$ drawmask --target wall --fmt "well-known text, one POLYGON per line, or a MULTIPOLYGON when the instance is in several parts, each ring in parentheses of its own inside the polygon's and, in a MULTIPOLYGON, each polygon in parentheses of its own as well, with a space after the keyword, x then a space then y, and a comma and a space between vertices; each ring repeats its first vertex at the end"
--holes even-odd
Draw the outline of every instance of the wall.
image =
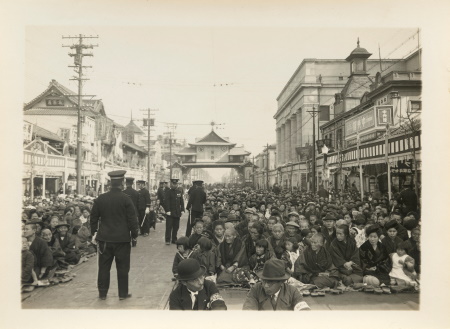
POLYGON ((226 146, 197 146, 197 162, 228 162, 228 149, 230 149, 226 146), (213 152, 214 159, 211 159, 212 153, 213 152), (204 149, 201 152, 200 149, 204 149))

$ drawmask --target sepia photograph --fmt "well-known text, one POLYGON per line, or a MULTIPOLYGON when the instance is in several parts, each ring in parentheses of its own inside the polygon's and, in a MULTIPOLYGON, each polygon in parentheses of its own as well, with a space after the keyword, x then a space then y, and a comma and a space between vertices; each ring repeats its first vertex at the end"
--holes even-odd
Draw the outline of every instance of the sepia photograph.
MULTIPOLYGON (((429 120, 445 110, 430 102, 430 90, 449 95, 450 52, 439 53, 446 63, 437 62, 436 39, 445 44, 448 35, 419 21, 370 24, 314 24, 309 17, 306 24, 237 24, 233 15, 226 25, 212 19, 223 6, 180 6, 206 20, 188 23, 181 13, 179 24, 166 10, 171 7, 147 1, 146 6, 165 9, 157 21, 158 11, 150 11, 155 20, 146 22, 143 15, 133 16, 145 4, 114 1, 99 19, 55 19, 25 19, 20 32, 22 48, 19 57, 22 89, 2 140, 8 141, 6 131, 13 131, 15 156, 8 170, 17 191, 13 201, 15 215, 8 219, 16 236, 9 245, 16 249, 21 240, 21 253, 15 256, 15 271, 6 280, 21 284, 9 291, 24 319, 36 314, 80 314, 91 311, 88 327, 112 327, 131 322, 136 311, 155 311, 154 328, 169 328, 169 321, 200 318, 191 312, 179 313, 173 311, 313 311, 296 316, 282 314, 290 319, 303 317, 316 327, 329 316, 345 311, 343 319, 364 319, 367 310, 395 318, 394 327, 421 327, 413 318, 424 320, 429 309, 445 307, 448 288, 446 264, 439 272, 434 262, 445 262, 446 256, 433 251, 448 225, 432 219, 435 202, 441 207, 448 174, 433 167, 442 149, 448 151, 449 137, 443 113, 441 136, 429 120), (438 63, 445 79, 433 80, 438 63), (106 14, 110 10, 117 15, 121 8, 125 12, 116 20, 106 14), (95 316, 111 317, 109 326, 95 316), (200 14, 193 8, 211 8, 200 14)), ((236 325, 276 326, 277 317, 266 312, 236 312, 236 325)), ((445 311, 428 323, 431 328, 450 327, 445 311)), ((102 8, 103 0, 93 4, 93 8, 102 8)), ((257 19, 243 7, 249 20, 257 19)), ((267 17, 278 17, 272 9, 267 17)), ((205 320, 219 318, 205 314, 205 320)))

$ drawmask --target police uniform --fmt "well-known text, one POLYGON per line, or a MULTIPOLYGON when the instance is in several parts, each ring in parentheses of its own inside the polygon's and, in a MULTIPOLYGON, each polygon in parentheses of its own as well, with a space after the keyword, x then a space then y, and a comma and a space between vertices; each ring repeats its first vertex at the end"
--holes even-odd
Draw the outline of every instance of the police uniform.
MULTIPOLYGON (((184 201, 182 193, 177 187, 166 190, 164 198, 164 208, 167 216, 166 221, 166 225, 165 240, 166 244, 175 243, 177 239, 177 235, 181 214, 185 210, 184 205, 184 201), (170 216, 166 213, 170 212, 170 216)), ((176 184, 178 181, 178 179, 171 179, 172 184, 176 184)))
POLYGON ((165 187, 165 183, 167 182, 161 181, 160 184, 160 186, 157 191, 157 197, 160 202, 161 205, 165 204, 164 203, 164 196, 166 188, 165 187))
POLYGON ((190 236, 192 229, 192 223, 198 218, 202 218, 204 210, 203 206, 206 202, 206 194, 202 187, 203 181, 199 180, 193 182, 195 187, 191 191, 191 188, 188 193, 189 194, 189 198, 186 209, 191 211, 190 212, 186 229, 186 236, 190 236))
MULTIPOLYGON (((129 197, 123 193, 119 187, 112 187, 110 191, 99 196, 94 202, 92 209, 90 220, 92 234, 97 233, 96 238, 98 245, 98 279, 97 283, 99 292, 99 298, 105 299, 109 290, 110 278, 110 270, 113 260, 115 259, 117 271, 119 298, 122 299, 132 296, 128 293, 128 277, 130 266, 131 238, 136 239, 138 234, 135 208, 133 203, 129 197)), ((126 171, 121 170, 108 173, 112 180, 123 180, 126 171)))
MULTIPOLYGON (((148 215, 146 216, 145 211, 146 213, 146 208, 150 207, 151 200, 150 199, 150 194, 148 190, 144 187, 142 187, 138 192, 139 197, 138 200, 138 210, 139 224, 140 230, 142 235, 148 235, 150 231, 150 219, 148 215), (144 220, 145 217, 145 222, 144 220)), ((136 182, 143 185, 144 185, 146 181, 140 180, 136 182)))

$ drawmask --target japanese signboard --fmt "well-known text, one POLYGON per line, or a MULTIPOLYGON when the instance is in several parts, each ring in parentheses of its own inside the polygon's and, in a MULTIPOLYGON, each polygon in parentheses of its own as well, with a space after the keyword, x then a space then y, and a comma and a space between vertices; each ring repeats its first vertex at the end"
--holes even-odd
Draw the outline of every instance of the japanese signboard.
POLYGON ((391 106, 378 106, 376 107, 377 119, 377 126, 391 124, 393 123, 393 107, 391 106))
POLYGON ((375 127, 375 113, 373 107, 367 111, 353 117, 345 121, 345 128, 346 138, 350 136, 354 135, 358 132, 364 131, 369 129, 375 127))

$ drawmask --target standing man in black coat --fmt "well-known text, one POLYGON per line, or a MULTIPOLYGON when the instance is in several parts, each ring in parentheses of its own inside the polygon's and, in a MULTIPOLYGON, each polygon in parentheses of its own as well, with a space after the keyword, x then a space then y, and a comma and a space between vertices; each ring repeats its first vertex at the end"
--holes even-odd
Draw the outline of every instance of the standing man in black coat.
POLYGON ((110 271, 113 260, 115 259, 117 272, 118 283, 119 299, 122 300, 131 297, 128 291, 128 277, 130 266, 131 239, 136 239, 138 234, 138 225, 137 225, 135 208, 130 198, 122 192, 124 177, 126 171, 121 170, 108 173, 111 179, 111 190, 99 196, 94 202, 90 218, 91 230, 93 237, 93 243, 98 244, 98 279, 97 284, 99 292, 99 299, 105 300, 109 289, 110 279, 110 271))
POLYGON ((150 231, 150 219, 148 215, 150 211, 150 206, 151 200, 149 191, 145 187, 146 182, 142 180, 138 180, 137 182, 139 190, 138 192, 139 196, 138 201, 138 207, 139 225, 141 233, 144 237, 148 236, 150 231))
MULTIPOLYGON (((126 187, 124 191, 122 192, 129 196, 132 201, 134 206, 135 206, 136 216, 136 220, 139 226, 138 209, 138 205, 139 193, 131 186, 133 186, 134 178, 130 177, 125 177, 126 187)), ((136 241, 134 238, 132 241, 132 246, 135 247, 136 245, 136 241)))
POLYGON ((187 204, 186 209, 190 211, 190 215, 188 219, 186 230, 186 235, 188 238, 191 234, 192 228, 192 224, 197 218, 202 218, 204 210, 203 208, 206 201, 206 193, 203 188, 203 180, 198 180, 193 182, 193 189, 189 189, 188 195, 189 199, 187 204))
POLYGON ((171 184, 170 189, 167 189, 165 194, 164 201, 164 208, 166 212, 166 224, 165 241, 166 245, 170 245, 171 242, 175 244, 177 239, 177 232, 178 232, 181 213, 185 211, 183 197, 182 193, 178 188, 178 179, 171 179, 171 184))
POLYGON ((164 203, 164 196, 166 188, 165 184, 167 183, 163 181, 162 180, 159 184, 159 187, 157 191, 157 199, 160 200, 160 204, 163 205, 164 203))
POLYGON ((412 184, 406 185, 405 183, 405 188, 400 194, 398 201, 402 206, 404 214, 402 215, 405 215, 411 211, 413 211, 417 212, 418 206, 418 200, 417 196, 415 192, 412 188, 412 184))

